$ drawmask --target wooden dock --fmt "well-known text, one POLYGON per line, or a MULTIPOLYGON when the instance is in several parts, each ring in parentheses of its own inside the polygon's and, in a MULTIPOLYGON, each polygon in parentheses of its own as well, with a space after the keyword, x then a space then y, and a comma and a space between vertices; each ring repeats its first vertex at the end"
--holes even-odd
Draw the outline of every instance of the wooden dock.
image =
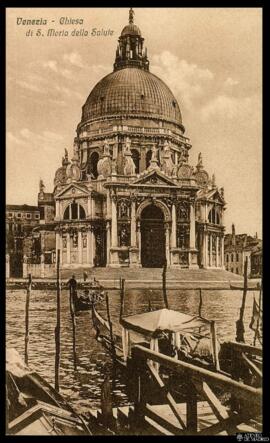
MULTIPOLYGON (((153 405, 147 404, 145 413, 143 429, 139 435, 181 435, 182 430, 178 421, 168 405, 164 404, 160 405, 153 405)), ((113 408, 113 412, 114 424, 110 432, 113 435, 134 435, 132 428, 132 416, 134 413, 134 405, 129 405, 116 408, 113 408)), ((219 421, 213 412, 207 401, 201 401, 197 402, 198 424, 197 434, 208 435, 207 429, 214 425, 218 425, 219 421)), ((262 433, 262 418, 258 416, 255 420, 251 418, 236 425, 235 429, 235 433, 258 433, 262 433)), ((90 411, 91 416, 97 427, 100 430, 101 436, 104 429, 102 422, 102 414, 100 409, 90 411)), ((177 408, 186 424, 186 403, 178 403, 177 408)), ((229 435, 228 431, 221 430, 214 435, 229 435)))
MULTIPOLYGON (((109 410, 105 408, 107 417, 98 410, 90 412, 91 420, 91 426, 99 427, 100 434, 108 431, 117 435, 234 435, 238 433, 255 432, 262 432, 262 388, 251 386, 238 381, 219 371, 212 371, 167 356, 158 352, 136 345, 132 350, 132 364, 130 374, 130 382, 134 389, 133 392, 134 402, 130 405, 109 410), (160 392, 160 404, 153 404, 152 392, 149 388, 150 379, 155 383, 160 392), (159 370, 161 367, 168 369, 175 377, 175 384, 168 385, 159 370), (175 398, 176 394, 175 388, 179 386, 177 380, 186 385, 183 389, 183 400, 176 402, 175 398), (225 402, 223 396, 228 397, 225 402)), ((257 383, 260 387, 260 371, 254 369, 253 373, 257 378, 257 383)), ((237 345, 239 352, 247 351, 251 353, 250 347, 246 350, 244 345, 237 345)))

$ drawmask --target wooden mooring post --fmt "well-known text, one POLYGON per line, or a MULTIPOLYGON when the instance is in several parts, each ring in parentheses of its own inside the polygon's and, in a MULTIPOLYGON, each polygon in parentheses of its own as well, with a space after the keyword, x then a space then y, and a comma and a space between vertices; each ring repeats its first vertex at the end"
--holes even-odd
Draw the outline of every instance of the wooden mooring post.
POLYGON ((60 251, 58 248, 57 253, 57 310, 56 315, 55 340, 55 388, 59 393, 59 379, 60 359, 60 353, 61 349, 60 340, 61 325, 60 296, 61 291, 60 286, 60 251))
POLYGON ((28 365, 28 355, 29 335, 29 312, 30 300, 32 285, 32 277, 30 273, 28 276, 27 292, 26 295, 25 315, 25 351, 24 356, 25 364, 28 365))
POLYGON ((242 304, 240 310, 240 314, 239 318, 236 323, 236 341, 239 342, 245 342, 244 335, 245 331, 244 327, 244 323, 243 318, 244 320, 244 314, 246 299, 248 283, 248 259, 246 256, 244 267, 244 284, 243 293, 242 304))
POLYGON ((167 309, 169 309, 169 307, 167 295, 166 280, 167 265, 167 261, 166 258, 164 264, 163 268, 162 279, 163 297, 166 310, 167 309))
POLYGON ((76 293, 76 287, 77 283, 75 279, 71 279, 69 282, 70 298, 70 309, 72 324, 72 330, 73 350, 73 357, 74 369, 76 372, 77 368, 77 362, 76 343, 76 323, 75 310, 74 301, 76 293))
POLYGON ((105 299, 106 297, 106 301, 107 317, 110 330, 110 331, 111 351, 113 359, 113 362, 115 362, 116 358, 116 354, 114 341, 113 330, 112 321, 111 321, 109 303, 108 292, 106 292, 105 299))
POLYGON ((120 313, 119 317, 121 321, 124 311, 124 304, 125 288, 125 279, 121 278, 120 279, 120 313))

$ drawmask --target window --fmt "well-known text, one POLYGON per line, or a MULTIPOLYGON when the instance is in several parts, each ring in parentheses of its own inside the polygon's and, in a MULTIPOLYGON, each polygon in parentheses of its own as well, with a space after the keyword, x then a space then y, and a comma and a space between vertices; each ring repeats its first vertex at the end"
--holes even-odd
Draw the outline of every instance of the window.
MULTIPOLYGON (((237 252, 236 256, 236 260, 238 263, 239 259, 239 254, 237 252)), ((238 273, 238 272, 237 271, 237 273, 238 273)))
POLYGON ((26 218, 30 219, 31 218, 31 214, 29 213, 27 213, 26 216, 26 218))
POLYGON ((220 224, 220 218, 218 212, 214 209, 216 208, 212 208, 209 213, 208 216, 208 221, 211 223, 216 224, 220 224))
POLYGON ((226 261, 229 262, 229 254, 227 254, 226 257, 226 261))
POLYGON ((10 211, 8 214, 9 219, 10 218, 12 217, 12 213, 10 211))
POLYGON ((45 213, 44 208, 42 205, 40 208, 40 219, 43 220, 44 220, 45 216, 45 213))
POLYGON ((97 166, 99 159, 99 155, 97 152, 93 152, 90 157, 89 159, 87 171, 89 175, 90 173, 91 178, 96 179, 98 176, 97 166))
POLYGON ((236 268, 236 274, 239 274, 239 270, 240 269, 236 268))
POLYGON ((231 259, 232 263, 234 260, 234 256, 235 255, 231 254, 231 259))
POLYGON ((137 174, 139 173, 140 165, 140 156, 139 152, 135 149, 133 149, 131 150, 132 156, 132 158, 135 165, 135 173, 137 174))
POLYGON ((80 219, 84 219, 86 218, 85 211, 83 207, 77 203, 73 202, 65 209, 63 218, 64 220, 68 220, 72 219, 73 220, 80 219))
POLYGON ((231 270, 232 274, 234 271, 232 267, 231 270))
POLYGON ((152 151, 150 150, 149 150, 146 155, 146 168, 147 168, 149 167, 152 155, 152 151))
POLYGON ((39 214, 35 214, 35 218, 38 219, 39 219, 39 214))
POLYGON ((21 213, 17 213, 17 217, 20 218, 21 218, 21 213))

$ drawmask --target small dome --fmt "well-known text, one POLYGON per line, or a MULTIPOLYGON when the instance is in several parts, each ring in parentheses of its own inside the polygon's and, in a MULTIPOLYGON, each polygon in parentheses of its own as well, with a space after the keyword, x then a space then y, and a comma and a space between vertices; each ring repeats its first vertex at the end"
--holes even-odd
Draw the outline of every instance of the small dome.
POLYGON ((136 25, 132 23, 126 26, 125 26, 121 33, 121 36, 134 35, 136 35, 141 36, 141 32, 137 25, 136 25))

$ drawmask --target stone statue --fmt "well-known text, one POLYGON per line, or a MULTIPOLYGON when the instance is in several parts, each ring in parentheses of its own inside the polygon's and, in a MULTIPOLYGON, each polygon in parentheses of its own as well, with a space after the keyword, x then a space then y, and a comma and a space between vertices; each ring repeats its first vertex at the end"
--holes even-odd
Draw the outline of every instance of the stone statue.
POLYGON ((152 148, 152 155, 148 169, 148 171, 155 170, 160 170, 160 168, 158 164, 159 163, 157 157, 157 149, 155 145, 152 148))
POLYGON ((165 175, 170 176, 173 174, 174 164, 172 160, 171 152, 170 148, 170 144, 167 142, 165 142, 164 149, 162 165, 162 168, 161 168, 165 175))
POLYGON ((186 154, 184 150, 183 149, 180 153, 179 162, 180 167, 182 164, 187 162, 186 154))
POLYGON ((132 155, 130 148, 130 140, 128 137, 126 140, 126 148, 124 154, 124 175, 135 175, 135 171, 136 169, 135 164, 133 160, 132 155))

